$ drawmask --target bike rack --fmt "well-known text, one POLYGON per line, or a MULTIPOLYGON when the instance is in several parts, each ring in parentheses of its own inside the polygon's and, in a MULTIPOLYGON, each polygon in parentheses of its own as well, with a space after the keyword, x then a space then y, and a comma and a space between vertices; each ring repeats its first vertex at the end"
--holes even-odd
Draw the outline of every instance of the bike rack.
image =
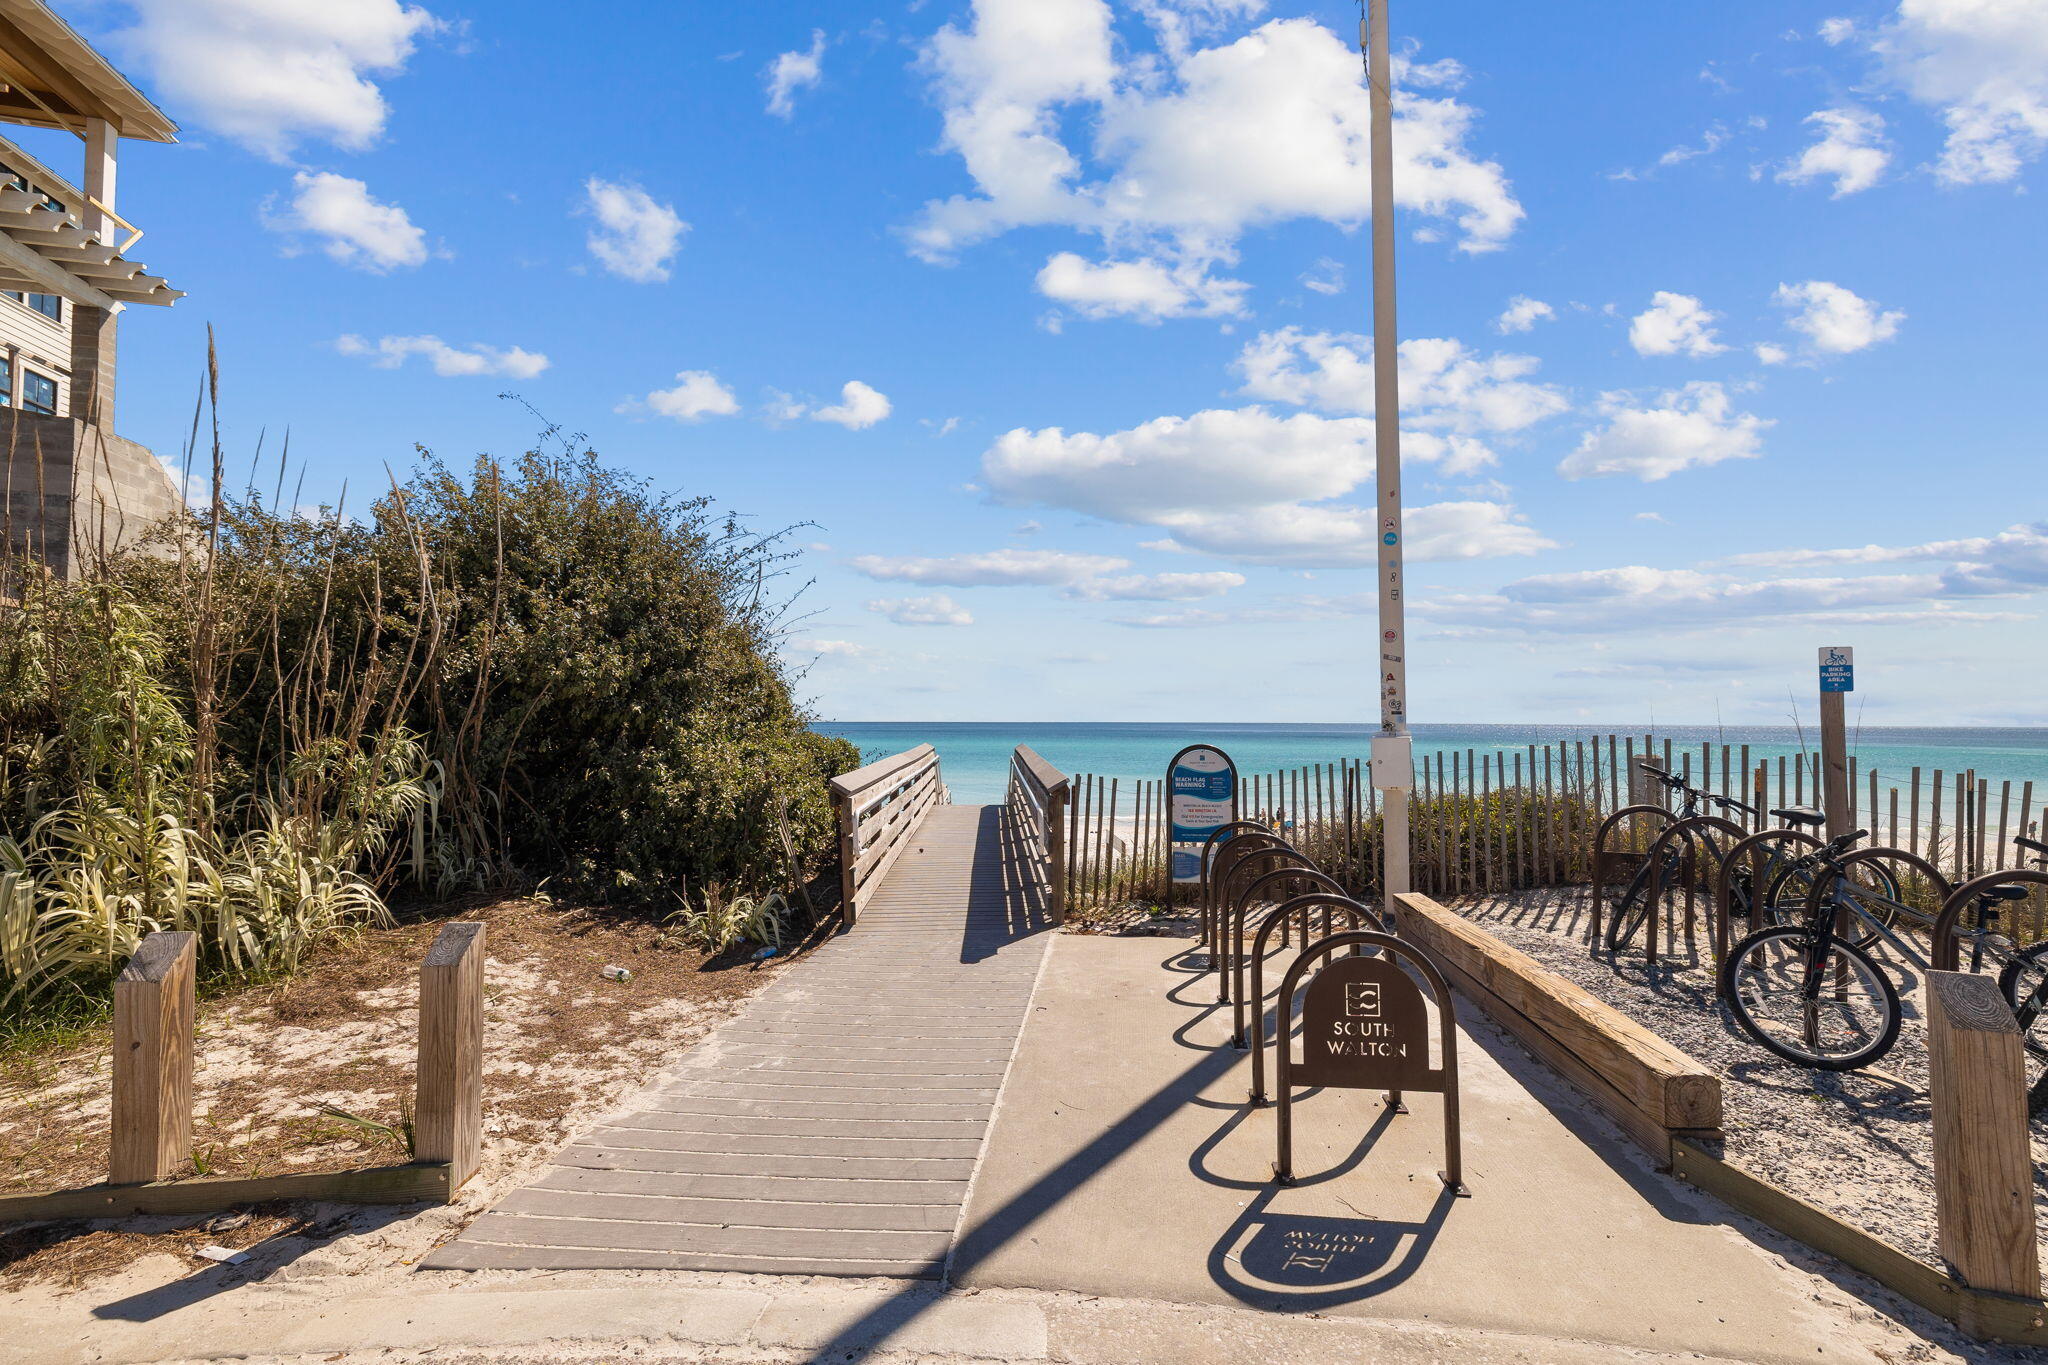
MULTIPOLYGON (((1801 844, 1810 849, 1822 849, 1822 841, 1793 828, 1774 828, 1755 833, 1740 840, 1723 855, 1716 875, 1715 920, 1716 943, 1715 952, 1717 965, 1726 960, 1730 948, 1729 927, 1733 913, 1730 872, 1737 858, 1747 855, 1752 856, 1768 842, 1787 842, 1801 844)), ((1753 912, 1749 918, 1748 928, 1753 931, 1758 927, 1753 912)), ((1758 869, 1752 869, 1752 887, 1756 886, 1758 869)))
POLYGON ((1213 955, 1220 947, 1216 891, 1217 878, 1247 852, 1246 841, 1260 841, 1260 846, 1287 846, 1286 841, 1268 828, 1251 828, 1228 832, 1231 826, 1225 826, 1210 837, 1204 848, 1202 868, 1202 942, 1213 955))
MULTIPOLYGON (((1274 868, 1259 874, 1240 892, 1224 920, 1226 946, 1223 967, 1229 984, 1234 1008, 1233 1046, 1245 1047, 1245 955, 1242 942, 1247 913, 1261 889, 1271 882, 1304 881, 1319 890, 1343 897, 1345 889, 1331 877, 1312 866, 1274 868)), ((1283 922, 1281 947, 1289 946, 1286 926, 1283 922)), ((1303 935, 1306 943, 1309 928, 1304 922, 1303 935)), ((1327 912, 1323 931, 1329 932, 1327 912)))
POLYGON ((1238 880, 1248 874, 1255 880, 1276 871, 1320 872, 1307 856, 1274 836, 1276 845, 1246 850, 1221 875, 1216 884, 1215 943, 1211 950, 1211 965, 1218 975, 1218 1003, 1228 1002, 1231 997, 1231 964, 1242 951, 1241 943, 1231 944, 1224 936, 1233 926, 1229 909, 1243 893, 1238 880), (1274 858, 1290 859, 1293 863, 1260 868, 1258 864, 1274 858))
POLYGON ((1948 892, 1933 922, 1931 932, 1934 938, 1932 965, 1935 970, 1958 971, 1959 951, 1954 926, 1959 915, 1981 893, 1996 886, 2022 883, 2048 885, 2048 872, 2029 869, 2010 869, 1986 874, 1968 881, 1948 892))
POLYGON ((1635 816, 1658 817, 1668 824, 1677 822, 1677 817, 1664 806, 1653 804, 1640 804, 1624 807, 1606 818, 1596 832, 1591 872, 1592 890, 1589 941, 1597 945, 1600 939, 1603 910, 1603 893, 1609 868, 1634 868, 1647 857, 1647 853, 1607 848, 1606 842, 1610 834, 1625 821, 1635 816))
POLYGON ((1369 907, 1346 896, 1317 892, 1297 897, 1278 906, 1262 920, 1256 935, 1251 967, 1251 989, 1255 992, 1251 1039, 1252 1077, 1249 1102, 1252 1107, 1261 1107, 1268 1102, 1264 1092, 1264 1049, 1263 966, 1266 946, 1274 928, 1286 923, 1292 915, 1300 915, 1305 940, 1308 933, 1308 912, 1320 907, 1324 912, 1325 937, 1329 937, 1329 920, 1332 912, 1345 913, 1354 927, 1362 923, 1369 930, 1386 933, 1383 919, 1369 907))
POLYGON ((1219 843, 1227 843, 1242 834, 1255 833, 1274 834, 1273 830, 1262 822, 1247 820, 1236 820, 1217 827, 1204 842, 1200 856, 1200 871, 1199 884, 1202 894, 1202 946, 1209 946, 1209 887, 1212 858, 1216 854, 1219 843))
MULTIPOLYGON (((1681 873, 1685 881, 1686 897, 1685 929, 1688 943, 1693 943, 1697 919, 1696 896, 1701 859, 1691 835, 1695 829, 1713 829, 1742 840, 1746 833, 1742 827, 1721 816, 1703 814, 1676 821, 1661 831, 1644 855, 1653 868, 1646 894, 1648 905, 1646 958, 1653 968, 1658 960, 1658 932, 1661 920, 1661 904, 1665 889, 1659 852, 1670 842, 1683 836, 1686 844, 1681 873)), ((1719 876, 1718 863, 1709 874, 1719 876)))

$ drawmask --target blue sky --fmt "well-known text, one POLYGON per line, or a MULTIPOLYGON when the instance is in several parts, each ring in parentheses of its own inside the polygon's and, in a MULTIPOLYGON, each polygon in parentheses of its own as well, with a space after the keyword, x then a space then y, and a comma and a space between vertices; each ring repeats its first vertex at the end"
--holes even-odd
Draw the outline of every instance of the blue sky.
MULTIPOLYGON (((934 0, 908 4, 626 4, 600 26, 521 0, 468 9, 377 0, 62 0, 56 5, 186 127, 180 145, 125 147, 120 207, 149 234, 135 253, 191 297, 123 320, 120 429, 172 456, 188 430, 210 322, 220 337, 226 436, 238 458, 288 432, 309 501, 362 496, 423 444, 452 459, 522 449, 538 424, 511 391, 624 467, 774 526, 807 521, 808 617, 789 646, 820 713, 837 719, 1374 720, 1372 583, 1357 508, 1371 508, 1363 126, 1355 6, 1260 0, 934 0)), ((1408 1, 1395 8, 1413 720, 1758 723, 1811 714, 1815 646, 1856 647, 1859 715, 1870 724, 2047 723, 2048 499, 2041 494, 2048 275, 2037 196, 2048 139, 2048 6, 2037 0, 1543 6, 1408 1)), ((76 161, 57 137, 22 137, 60 168, 76 161)))

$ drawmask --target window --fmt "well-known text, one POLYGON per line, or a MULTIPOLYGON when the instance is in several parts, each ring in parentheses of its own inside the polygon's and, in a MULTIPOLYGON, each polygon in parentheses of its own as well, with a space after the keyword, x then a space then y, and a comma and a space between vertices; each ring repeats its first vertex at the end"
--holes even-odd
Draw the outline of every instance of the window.
POLYGON ((56 321, 62 321, 62 301, 60 296, 35 293, 26 294, 16 291, 5 291, 8 296, 56 321))
POLYGON ((46 415, 56 415, 57 399, 57 384, 54 379, 31 370, 23 369, 22 408, 28 412, 46 415))
POLYGON ((13 364, 11 355, 0 355, 0 406, 11 406, 13 402, 12 396, 13 388, 13 364))

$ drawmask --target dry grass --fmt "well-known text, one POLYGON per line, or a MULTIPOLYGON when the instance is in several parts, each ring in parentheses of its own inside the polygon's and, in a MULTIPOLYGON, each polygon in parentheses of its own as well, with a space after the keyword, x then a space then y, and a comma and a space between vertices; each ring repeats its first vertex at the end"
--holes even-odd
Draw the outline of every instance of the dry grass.
MULTIPOLYGON (((486 1164, 496 1152, 559 1144, 571 1119, 597 1093, 631 1087, 760 987, 787 958, 756 966, 741 952, 710 959, 649 922, 528 899, 441 904, 390 929, 361 933, 315 950, 299 973, 288 980, 234 990, 201 1001, 195 1090, 195 1174, 246 1176, 343 1169, 407 1160, 402 1143, 319 1114, 323 1103, 394 1128, 400 1125, 414 1079, 418 963, 441 924, 453 919, 478 919, 488 926, 486 989, 486 1164), (608 963, 628 967, 633 979, 614 983, 599 974, 608 963)), ((109 1030, 102 1025, 75 1036, 59 1048, 0 1056, 0 1191, 75 1188, 104 1178, 107 1143, 109 1030)))

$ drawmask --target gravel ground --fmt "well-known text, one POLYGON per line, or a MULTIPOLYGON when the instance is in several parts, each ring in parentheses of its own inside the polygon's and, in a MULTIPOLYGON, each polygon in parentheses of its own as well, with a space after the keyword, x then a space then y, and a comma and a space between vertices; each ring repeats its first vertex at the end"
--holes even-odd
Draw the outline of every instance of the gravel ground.
MULTIPOLYGON (((1893 970, 1906 1009, 1899 1042, 1876 1066, 1852 1073, 1817 1072, 1781 1060, 1762 1050, 1729 1019, 1715 998, 1710 941, 1703 922, 1697 945, 1689 948, 1677 923, 1660 933, 1662 960, 1652 974, 1640 946, 1616 954, 1588 949, 1585 935, 1590 899, 1587 887, 1535 890, 1454 902, 1458 910, 1533 958, 1620 1009, 1723 1078, 1727 1159, 1913 1255, 1937 1265, 1931 1114, 1926 1097, 1927 1055, 1917 976, 1893 970)), ((2048 1127, 2034 1124, 2037 1228, 2048 1238, 2048 1211, 2041 1172, 2048 1159, 2048 1127)))

